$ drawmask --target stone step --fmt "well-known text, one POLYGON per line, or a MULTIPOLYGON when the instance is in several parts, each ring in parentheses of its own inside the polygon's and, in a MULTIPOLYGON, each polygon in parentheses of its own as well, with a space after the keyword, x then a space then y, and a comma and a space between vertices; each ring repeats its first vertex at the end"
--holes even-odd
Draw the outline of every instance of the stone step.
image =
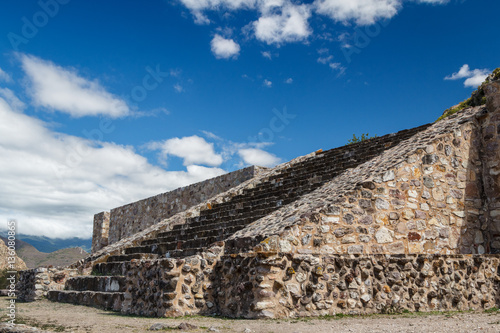
POLYGON ((157 253, 155 252, 156 246, 156 244, 151 244, 153 245, 149 245, 130 247, 125 249, 125 254, 138 254, 136 253, 145 254, 157 253))
POLYGON ((52 290, 47 293, 47 298, 52 301, 65 303, 69 303, 77 305, 84 305, 112 311, 120 311, 124 297, 124 293, 120 292, 107 292, 85 291, 72 291, 64 290, 62 291, 52 290))
POLYGON ((76 291, 87 291, 110 292, 121 292, 125 291, 125 276, 80 276, 67 279, 65 286, 65 290, 76 291))
MULTIPOLYGON (((167 246, 161 249, 163 250, 173 250, 177 248, 179 243, 183 244, 187 242, 194 242, 206 241, 208 242, 201 247, 209 246, 213 242, 222 240, 227 237, 240 230, 246 225, 252 222, 250 221, 241 221, 237 223, 230 222, 228 223, 220 223, 216 225, 190 229, 186 230, 186 234, 157 238, 141 242, 143 246, 150 246, 155 245, 160 246, 163 244, 167 246)), ((183 248, 186 245, 182 245, 183 248)))
MULTIPOLYGON (((124 276, 126 273, 126 267, 128 263, 127 261, 122 261, 118 262, 107 262, 95 264, 93 268, 93 272, 94 276, 124 276)), ((139 253, 141 252, 136 252, 139 253)))
POLYGON ((129 261, 135 259, 155 259, 158 257, 157 256, 153 254, 139 253, 134 253, 136 254, 115 255, 108 257, 107 262, 114 262, 129 261))
POLYGON ((206 249, 204 248, 190 248, 188 249, 178 250, 172 251, 168 253, 168 256, 174 258, 179 258, 196 255, 200 254, 206 249))

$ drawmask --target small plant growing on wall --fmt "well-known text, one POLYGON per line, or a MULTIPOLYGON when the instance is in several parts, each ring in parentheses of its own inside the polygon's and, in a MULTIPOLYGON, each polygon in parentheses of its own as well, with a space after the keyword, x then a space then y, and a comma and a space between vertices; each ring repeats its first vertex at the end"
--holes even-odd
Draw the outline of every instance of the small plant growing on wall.
POLYGON ((376 135, 370 137, 368 133, 365 134, 361 134, 360 138, 359 136, 358 138, 354 133, 352 139, 348 140, 348 145, 360 142, 374 138, 375 138, 378 136, 376 135))

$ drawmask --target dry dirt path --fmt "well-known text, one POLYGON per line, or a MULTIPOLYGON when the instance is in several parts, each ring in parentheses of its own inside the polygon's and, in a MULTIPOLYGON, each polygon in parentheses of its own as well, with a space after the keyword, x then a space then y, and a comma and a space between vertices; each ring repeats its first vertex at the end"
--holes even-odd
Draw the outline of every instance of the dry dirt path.
MULTIPOLYGON (((182 323, 188 323, 199 327, 185 332, 238 332, 293 333, 352 332, 388 333, 413 332, 445 332, 449 333, 468 332, 500 332, 500 311, 475 313, 419 314, 384 315, 320 319, 254 320, 235 320, 195 316, 172 319, 166 318, 148 318, 124 316, 115 313, 87 307, 56 303, 44 300, 39 302, 17 304, 18 323, 24 323, 50 331, 71 332, 119 333, 132 332, 152 332, 147 330, 154 324, 160 323, 167 326, 175 327, 182 323)), ((6 298, 0 298, 0 315, 2 322, 6 321, 6 310, 7 302, 6 298)), ((164 329, 170 332, 182 331, 175 329, 164 329)))

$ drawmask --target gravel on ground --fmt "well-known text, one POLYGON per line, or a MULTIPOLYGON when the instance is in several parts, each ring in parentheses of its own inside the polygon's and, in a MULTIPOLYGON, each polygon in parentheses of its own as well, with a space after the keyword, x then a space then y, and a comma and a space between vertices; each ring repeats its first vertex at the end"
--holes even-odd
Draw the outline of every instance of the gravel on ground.
MULTIPOLYGON (((485 312, 455 312, 436 314, 427 314, 423 313, 411 314, 378 315, 346 317, 338 316, 323 318, 311 318, 260 320, 232 319, 197 316, 174 318, 151 318, 124 316, 118 313, 82 306, 50 302, 45 300, 28 303, 16 303, 16 322, 50 332, 124 333, 129 332, 152 332, 153 327, 160 331, 179 332, 201 332, 284 333, 365 332, 376 333, 429 332, 467 333, 472 332, 500 332, 500 311, 496 310, 485 312)), ((0 300, 0 313, 1 323, 8 321, 7 312, 8 299, 3 296, 0 300)), ((10 332, 5 328, 0 327, 0 332, 10 332)))

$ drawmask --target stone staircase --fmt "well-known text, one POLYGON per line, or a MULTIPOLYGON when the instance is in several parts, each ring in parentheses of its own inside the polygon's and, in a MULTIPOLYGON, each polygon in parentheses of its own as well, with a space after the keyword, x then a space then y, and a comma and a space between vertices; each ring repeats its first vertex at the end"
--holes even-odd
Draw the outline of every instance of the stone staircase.
POLYGON ((150 254, 136 254, 132 255, 121 255, 108 257, 106 262, 94 265, 92 275, 88 275, 68 278, 65 284, 65 290, 52 290, 48 292, 47 298, 52 301, 91 306, 109 310, 120 311, 122 302, 124 298, 126 266, 132 259, 156 259, 158 255, 150 254))
POLYGON ((133 259, 181 258, 201 253, 211 244, 226 240, 225 249, 226 253, 246 252, 265 238, 265 234, 257 237, 228 240, 226 239, 248 225, 313 191, 345 171, 368 161, 401 142, 428 128, 430 124, 326 151, 319 151, 309 158, 284 168, 277 166, 278 172, 259 183, 254 187, 243 190, 242 194, 233 197, 230 201, 209 206, 206 210, 201 211, 199 216, 186 219, 186 224, 176 225, 172 230, 159 233, 156 238, 143 241, 140 246, 126 248, 123 254, 108 257, 106 262, 93 265, 93 275, 67 279, 64 291, 50 291, 48 295, 49 300, 91 306, 119 311, 123 300, 125 288, 124 284, 127 267, 133 259))
MULTIPOLYGON (((292 203, 304 195, 313 191, 343 172, 349 168, 353 168, 377 156, 387 149, 396 145, 430 126, 425 125, 416 128, 372 139, 367 141, 341 147, 327 151, 317 152, 314 156, 287 168, 251 189, 245 189, 241 195, 233 197, 231 201, 219 204, 215 204, 208 209, 200 212, 200 216, 189 218, 185 224, 174 226, 173 230, 158 234, 157 238, 143 241, 141 246, 126 248, 125 253, 130 254, 153 253, 163 257, 183 257, 197 254, 213 243, 225 240, 233 234, 253 222, 273 212, 281 207, 292 203)), ((235 253, 249 250, 265 237, 247 239, 237 239, 226 242, 225 248, 227 253, 235 253)))

